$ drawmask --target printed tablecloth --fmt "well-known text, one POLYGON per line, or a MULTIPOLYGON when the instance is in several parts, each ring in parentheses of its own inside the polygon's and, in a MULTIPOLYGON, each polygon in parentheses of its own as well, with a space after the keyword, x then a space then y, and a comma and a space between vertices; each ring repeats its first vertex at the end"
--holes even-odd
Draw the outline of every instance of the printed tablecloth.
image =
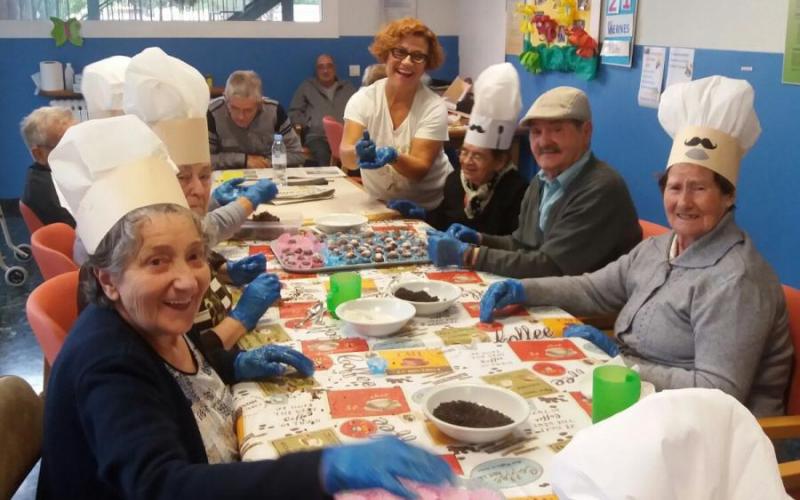
MULTIPOLYGON (((240 383, 233 387, 242 460, 270 459, 284 454, 389 434, 423 447, 445 458, 459 475, 482 481, 510 498, 552 498, 547 468, 553 455, 565 446, 576 431, 591 424, 590 403, 581 395, 581 381, 595 366, 609 359, 603 352, 584 340, 559 338, 564 327, 576 320, 558 308, 520 308, 488 325, 478 320, 478 303, 488 284, 501 278, 485 273, 461 270, 441 270, 429 265, 361 271, 363 296, 380 294, 391 282, 423 278, 444 280, 458 285, 463 291, 460 300, 445 312, 429 317, 416 317, 398 333, 386 338, 362 338, 325 313, 319 322, 306 320, 308 309, 325 297, 328 278, 324 275, 294 275, 279 272, 283 283, 281 304, 269 309, 255 330, 240 339, 242 348, 253 348, 271 341, 289 345, 312 357, 318 369, 311 380, 292 375, 272 381, 240 383), (420 404, 430 389, 455 381, 492 384, 511 389, 527 399, 532 410, 528 423, 519 431, 500 442, 470 446, 450 440, 424 418, 420 404), (382 374, 369 368, 383 364, 387 370, 382 374)), ((268 245, 237 245, 218 248, 231 258, 268 250, 268 245)), ((408 220, 381 224, 409 225, 408 220)))

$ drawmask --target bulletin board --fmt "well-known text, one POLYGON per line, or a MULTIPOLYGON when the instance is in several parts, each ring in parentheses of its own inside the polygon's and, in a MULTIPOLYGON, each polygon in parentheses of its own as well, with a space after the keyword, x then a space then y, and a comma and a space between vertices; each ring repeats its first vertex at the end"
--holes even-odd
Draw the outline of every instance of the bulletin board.
MULTIPOLYGON (((598 60, 598 39, 601 9, 601 0, 527 0, 514 2, 513 14, 508 17, 506 52, 519 54, 521 65, 530 72, 536 74, 548 71, 572 72, 584 79, 594 78, 598 60), (519 46, 514 40, 522 40, 521 49, 517 50, 519 46)), ((507 10, 511 6, 507 3, 507 10)))

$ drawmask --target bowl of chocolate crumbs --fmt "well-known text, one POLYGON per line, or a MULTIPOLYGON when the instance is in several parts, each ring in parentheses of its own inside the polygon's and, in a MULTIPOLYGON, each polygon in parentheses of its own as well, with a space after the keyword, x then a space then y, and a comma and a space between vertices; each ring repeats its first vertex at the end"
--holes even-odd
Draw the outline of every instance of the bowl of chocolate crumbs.
POLYGON ((495 441, 503 438, 527 422, 530 412, 528 401, 513 391, 488 384, 468 383, 460 383, 440 387, 430 392, 423 403, 423 411, 428 419, 443 433, 452 438, 464 443, 485 443, 495 441))
POLYGON ((461 289, 457 286, 444 281, 432 280, 414 280, 399 283, 392 287, 391 292, 394 297, 411 303, 415 307, 417 315, 426 316, 440 313, 447 310, 452 304, 456 302, 461 295, 461 289))

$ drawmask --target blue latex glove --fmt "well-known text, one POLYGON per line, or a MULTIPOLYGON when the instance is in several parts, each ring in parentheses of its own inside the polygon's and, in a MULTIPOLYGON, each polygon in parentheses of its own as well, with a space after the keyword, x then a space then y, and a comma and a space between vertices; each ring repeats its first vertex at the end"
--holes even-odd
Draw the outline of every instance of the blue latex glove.
POLYGON ((428 255, 430 260, 438 267, 456 266, 460 268, 463 264, 464 253, 471 248, 469 244, 460 241, 444 233, 436 231, 428 231, 428 255))
POLYGON ((527 299, 524 288, 520 280, 513 279, 508 279, 491 284, 481 299, 480 304, 480 318, 481 322, 488 323, 492 322, 495 310, 514 304, 524 304, 527 299))
POLYGON ((300 352, 282 345, 266 345, 255 349, 239 352, 234 361, 234 377, 237 382, 257 380, 266 378, 282 376, 286 370, 286 365, 293 366, 303 377, 308 377, 314 374, 314 365, 313 361, 300 352))
POLYGON ((580 324, 574 324, 568 326, 564 331, 564 337, 576 337, 588 340, 612 357, 617 356, 620 352, 618 344, 608 336, 600 330, 590 325, 580 324))
POLYGON ((241 322, 248 331, 253 329, 270 305, 280 298, 280 282, 277 276, 273 274, 261 274, 254 279, 245 289, 236 305, 229 314, 230 317, 241 322))
POLYGON ((399 211, 404 216, 419 219, 425 219, 426 215, 426 210, 413 202, 402 199, 394 199, 387 202, 387 207, 399 211))
POLYGON ((355 147, 358 163, 364 162, 371 163, 375 161, 376 157, 376 145, 370 138, 368 130, 364 130, 362 139, 356 143, 355 147))
POLYGON ((478 232, 471 228, 459 223, 452 223, 446 231, 448 235, 449 235, 463 242, 479 245, 480 243, 480 235, 478 232))
POLYGON ((417 498, 414 494, 407 489, 399 482, 400 478, 406 479, 422 483, 436 485, 453 481, 453 474, 448 464, 440 458, 420 448, 407 444, 393 437, 387 437, 364 443, 328 448, 323 451, 320 467, 325 491, 331 495, 341 491, 357 489, 381 488, 403 498, 417 498))
POLYGON ((241 259, 236 261, 227 260, 227 273, 232 284, 238 286, 242 286, 250 282, 259 275, 266 272, 266 258, 264 254, 258 253, 241 259))
POLYGON ((357 161, 359 168, 368 169, 376 169, 385 166, 386 164, 394 162, 397 158, 397 152, 395 148, 387 146, 376 149, 375 143, 370 139, 368 131, 365 130, 362 139, 356 143, 355 147, 357 156, 357 161))
POLYGON ((270 180, 266 179, 261 179, 253 185, 246 188, 241 191, 241 195, 247 198, 252 203, 254 210, 259 204, 269 202, 277 196, 279 187, 270 180))
POLYGON ((235 201, 241 195, 239 186, 243 183, 245 179, 240 177, 241 178, 236 178, 226 181, 215 189, 212 193, 213 197, 220 206, 224 206, 231 202, 235 201))

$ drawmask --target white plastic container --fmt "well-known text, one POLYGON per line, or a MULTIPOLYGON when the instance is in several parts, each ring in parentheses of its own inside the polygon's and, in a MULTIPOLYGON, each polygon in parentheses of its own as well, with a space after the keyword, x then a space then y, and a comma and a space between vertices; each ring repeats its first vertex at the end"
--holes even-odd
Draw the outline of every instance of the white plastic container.
POLYGON ((279 186, 284 186, 288 185, 287 180, 287 159, 286 148, 281 134, 274 134, 272 149, 272 167, 274 171, 274 177, 275 183, 279 186))
POLYGON ((74 83, 74 78, 75 74, 72 65, 68 61, 64 70, 64 83, 65 83, 64 87, 66 91, 73 91, 74 83))

